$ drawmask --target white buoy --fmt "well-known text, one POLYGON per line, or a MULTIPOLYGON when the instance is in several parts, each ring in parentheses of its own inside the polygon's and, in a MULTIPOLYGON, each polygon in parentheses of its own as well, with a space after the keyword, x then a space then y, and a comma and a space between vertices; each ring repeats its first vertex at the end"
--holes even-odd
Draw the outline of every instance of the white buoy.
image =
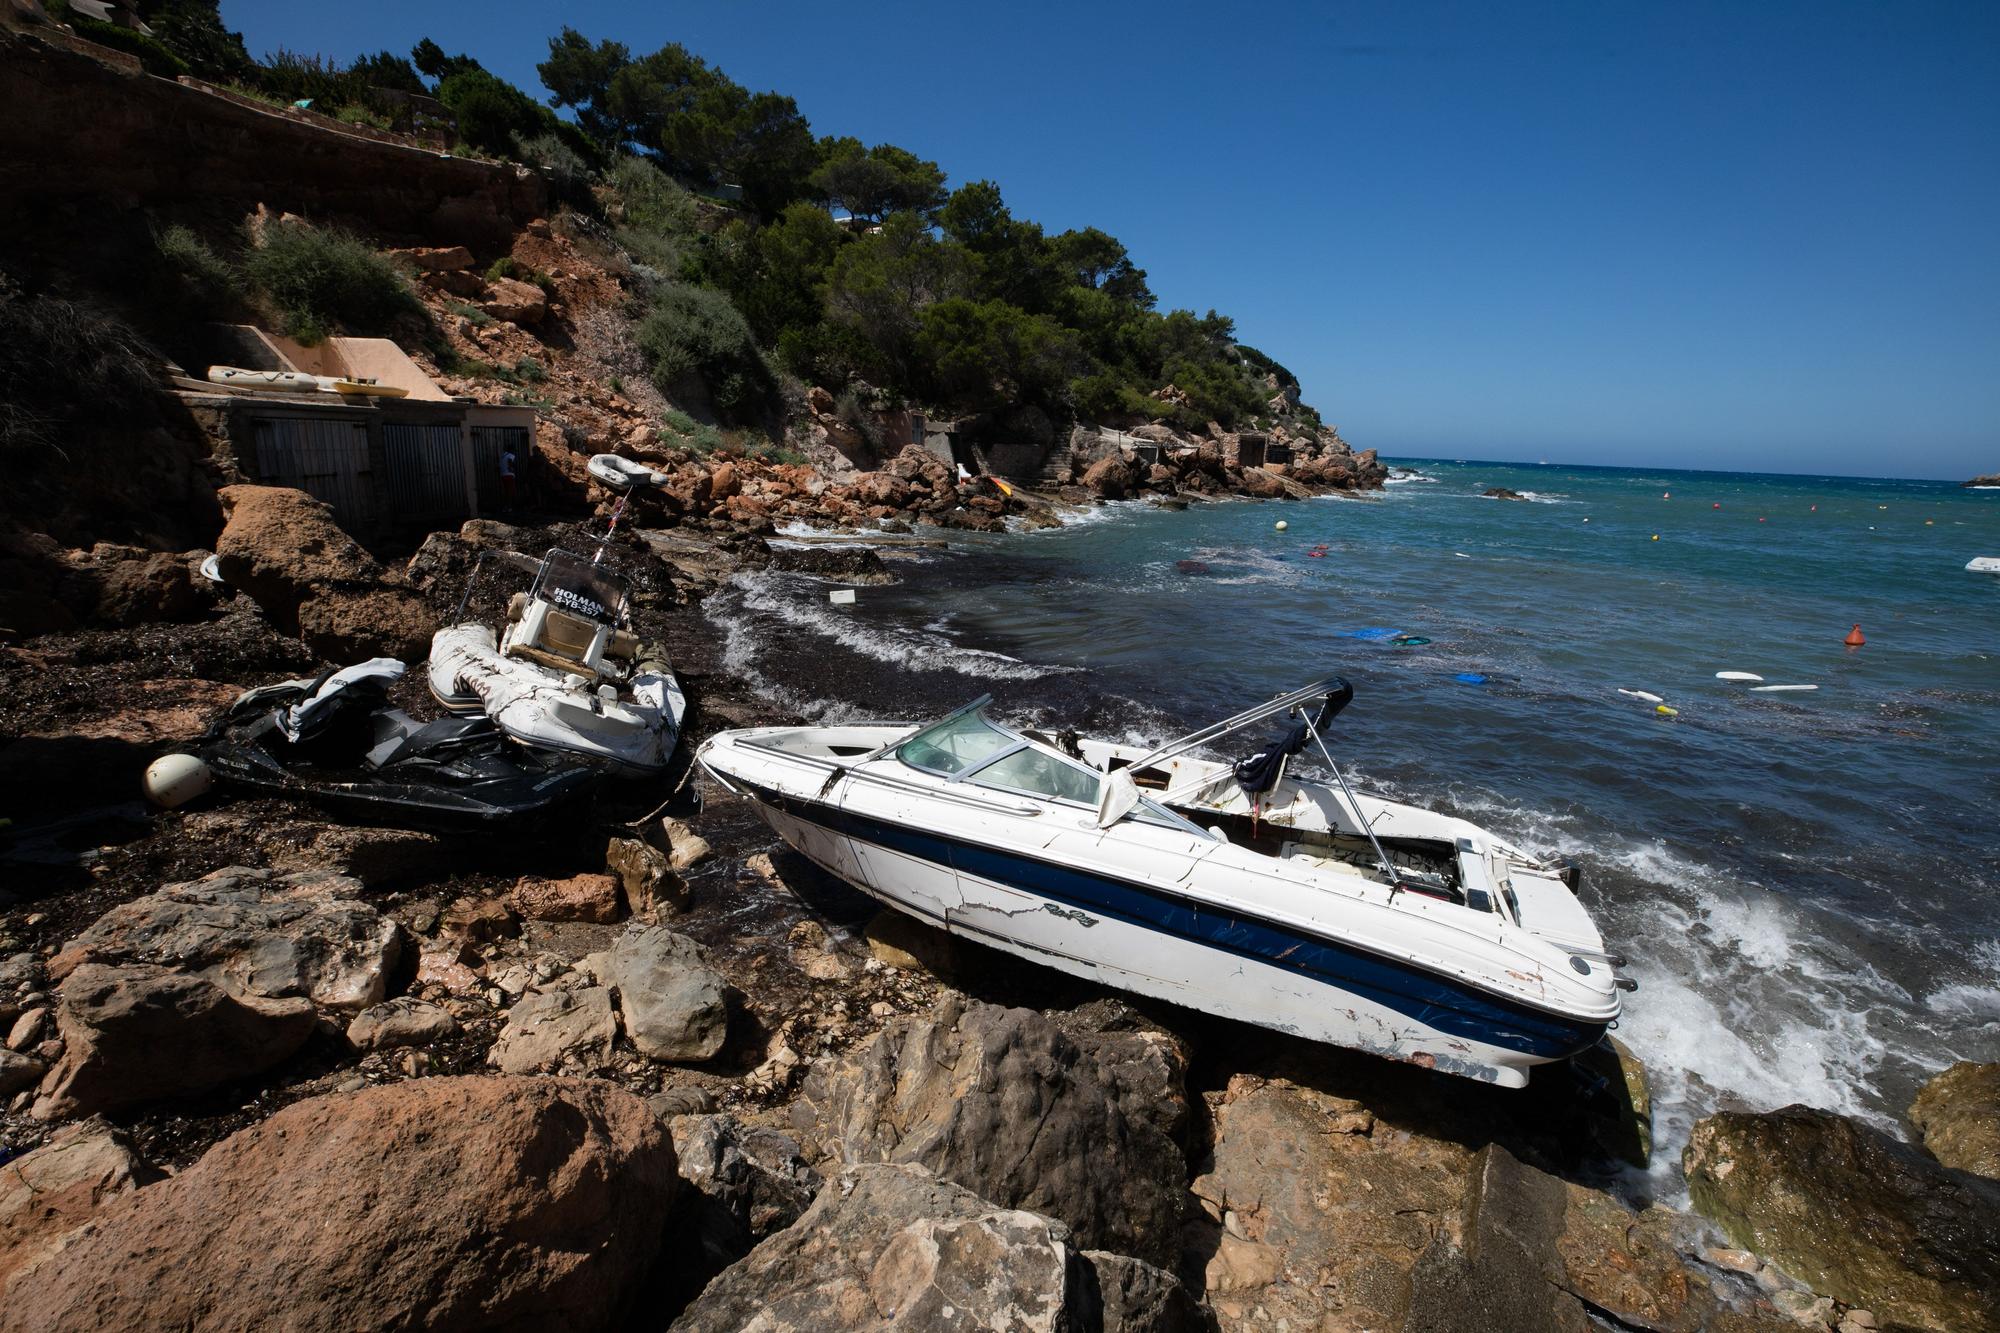
POLYGON ((1620 687, 1617 692, 1622 695, 1639 699, 1643 701, 1657 704, 1663 702, 1662 696, 1645 691, 1628 689, 1620 687))
POLYGON ((1741 682, 1761 682, 1764 678, 1758 674, 1740 671, 1720 671, 1715 674, 1717 679, 1741 682))
POLYGON ((838 589, 829 592, 829 602, 835 605, 853 605, 856 601, 856 591, 852 589, 838 589))
POLYGON ((1282 532, 1288 530, 1288 522, 1284 520, 1278 520, 1275 525, 1275 530, 1282 532))
POLYGON ((213 786, 213 775, 207 764, 196 756, 176 753, 164 756, 152 762, 145 772, 143 786, 146 796, 158 805, 169 809, 176 808, 205 794, 213 786))

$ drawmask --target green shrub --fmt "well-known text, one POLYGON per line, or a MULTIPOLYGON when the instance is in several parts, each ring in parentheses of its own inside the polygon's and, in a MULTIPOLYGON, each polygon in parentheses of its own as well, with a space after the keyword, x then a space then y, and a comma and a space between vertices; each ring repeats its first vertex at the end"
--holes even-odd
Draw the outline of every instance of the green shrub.
POLYGON ((548 182, 552 198, 581 207, 588 207, 592 201, 590 189, 593 172, 583 155, 556 134, 540 134, 521 139, 517 149, 517 159, 539 170, 548 182))
POLYGON ((638 344, 648 362, 654 382, 666 393, 679 392, 693 379, 702 382, 719 411, 732 419, 750 415, 768 402, 775 384, 744 318, 722 292, 672 281, 660 285, 638 330, 638 344))
POLYGON ((629 227, 667 234, 687 234, 697 229, 698 212, 693 195, 647 160, 634 156, 624 156, 611 169, 609 182, 623 206, 625 224, 629 227))
POLYGON ((366 77, 324 56, 296 52, 281 48, 270 54, 256 72, 256 81, 263 90, 288 105, 304 100, 312 101, 312 109, 328 114, 347 104, 368 104, 371 89, 366 77))
POLYGON ((678 408, 669 408, 663 416, 669 427, 680 435, 691 435, 697 430, 698 424, 690 415, 678 408))
POLYGON ((144 419, 151 415, 147 406, 157 385, 155 369, 161 357, 133 328, 102 310, 46 295, 24 296, 0 275, 0 457, 24 469, 63 455, 64 438, 76 424, 144 419))
POLYGON ((435 96, 454 115, 462 143, 496 157, 512 156, 517 140, 556 130, 556 120, 553 113, 507 82, 482 69, 472 68, 449 74, 438 85, 435 96))
POLYGON ((494 323, 493 317, 480 307, 464 302, 449 302, 446 309, 466 319, 476 327, 482 327, 494 323))
POLYGON ((217 0, 154 0, 141 10, 156 39, 188 64, 199 78, 218 83, 251 77, 256 66, 246 52, 240 34, 225 28, 221 20, 217 0))
POLYGON ((361 103, 350 103, 339 107, 334 113, 334 118, 345 124, 385 131, 391 128, 390 120, 369 106, 361 103))
POLYGON ((500 368, 479 358, 465 356, 447 348, 437 354, 435 360, 439 370, 443 374, 465 378, 488 379, 508 379, 509 374, 500 368))
POLYGON ((67 19, 78 35, 96 43, 137 57, 147 73, 170 79, 190 74, 191 68, 183 59, 154 38, 127 28, 71 12, 67 19))
POLYGON ((502 256, 489 266, 484 275, 488 283, 506 279, 514 279, 520 274, 519 264, 510 256, 502 256))
POLYGON ((622 209, 623 222, 616 231, 616 239, 635 262, 653 270, 658 279, 684 278, 699 238, 698 211, 692 194, 649 162, 629 155, 618 160, 609 174, 609 188, 622 209))
POLYGON ((187 226, 175 224, 154 232, 154 240, 163 264, 163 282, 156 303, 180 317, 217 318, 237 313, 245 304, 244 280, 236 266, 219 254, 187 226))
POLYGON ((262 245, 251 251, 245 264, 250 277, 283 316, 286 333, 310 344, 339 329, 363 335, 387 334, 405 316, 422 316, 422 308, 401 271, 356 237, 342 231, 291 223, 267 226, 262 245))
POLYGON ((548 372, 534 357, 525 355, 518 359, 513 368, 514 375, 520 380, 527 383, 541 383, 547 380, 548 372))

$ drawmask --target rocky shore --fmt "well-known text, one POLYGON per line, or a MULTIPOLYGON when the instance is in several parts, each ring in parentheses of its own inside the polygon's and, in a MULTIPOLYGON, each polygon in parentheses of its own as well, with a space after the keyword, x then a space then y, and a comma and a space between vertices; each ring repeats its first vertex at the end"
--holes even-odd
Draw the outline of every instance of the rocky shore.
MULTIPOLYGON (((475 839, 344 825, 289 801, 235 800, 162 814, 131 802, 145 760, 193 737, 237 690, 371 652, 415 653, 455 603, 477 552, 575 540, 574 524, 471 522, 393 561, 361 548, 304 494, 246 485, 221 491, 223 587, 190 573, 196 556, 65 556, 111 624, 0 647, 0 788, 15 819, 0 902, 0 1237, 0 1328, 287 1326, 1034 1329, 2000 1329, 2000 1068, 1959 1065, 1929 1085, 1912 1110, 1910 1143, 1823 1111, 1727 1112, 1701 1122, 1684 1156, 1690 1212, 1646 1199, 1625 1169, 1649 1160, 1645 1073, 1621 1047, 1515 1094, 1142 1002, 1041 971, 884 914, 787 851, 727 792, 634 792, 551 836, 475 839)), ((731 677, 700 620, 699 601, 742 570, 799 564, 846 582, 895 576, 873 551, 772 549, 766 526, 823 478, 721 463, 661 458, 700 501, 646 511, 609 557, 637 584, 639 629, 666 642, 695 702, 693 742, 721 727, 785 720, 731 677)), ((910 451, 844 487, 909 486, 899 516, 960 488, 910 451)), ((1091 465, 1100 478, 1134 471, 1122 454, 1091 465)))
MULTIPOLYGON (((193 741, 242 690, 379 654, 420 661, 483 554, 577 545, 611 507, 583 464, 614 451, 666 472, 607 551, 634 588, 635 630, 665 646, 692 701, 688 746, 723 728, 790 720, 728 665, 701 603, 734 580, 771 568, 853 585, 899 578, 896 548, 773 542, 783 524, 930 541, 1060 522, 1067 507, 1134 498, 1170 505, 1373 490, 1386 469, 1328 428, 1302 428, 1275 380, 1267 431, 1178 430, 1162 421, 952 423, 967 440, 989 427, 1035 443, 1041 470, 1007 486, 941 455, 905 407, 805 390, 788 408, 784 450, 662 428, 673 412, 633 360, 615 272, 561 228, 531 221, 506 256, 545 283, 490 277, 461 246, 404 252, 443 343, 417 355, 449 392, 498 403, 518 389, 454 368, 535 363, 539 414, 519 513, 364 546, 305 492, 255 484, 171 417, 102 440, 101 486, 38 493, 36 518, 0 530, 0 1146, 0 1329, 251 1327, 1182 1330, 2000 1328, 2000 1103, 1994 1066, 1948 1070, 1912 1107, 1909 1142, 1808 1107, 1711 1116, 1685 1151, 1688 1212, 1646 1196, 1651 1140, 1645 1070, 1615 1042, 1512 1093, 1103 991, 888 916, 783 848, 744 802, 702 780, 616 790, 562 825, 471 837, 343 824, 298 801, 235 798, 158 812, 137 798, 146 762, 193 741)), ((504 596, 491 579, 472 588, 470 614, 496 617, 504 596)), ((421 681, 403 681, 395 702, 432 716, 421 681)))

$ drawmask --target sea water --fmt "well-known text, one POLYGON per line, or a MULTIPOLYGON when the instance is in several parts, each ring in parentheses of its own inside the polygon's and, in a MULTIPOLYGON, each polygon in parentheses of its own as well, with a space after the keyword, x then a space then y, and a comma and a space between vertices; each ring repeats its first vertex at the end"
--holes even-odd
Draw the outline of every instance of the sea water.
POLYGON ((1722 1104, 1770 1108, 1803 1101, 1893 1127, 1923 1079, 1957 1059, 2000 1060, 2000 578, 1964 570, 1972 556, 2000 555, 2000 493, 1922 482, 1403 459, 1413 474, 1366 498, 1198 504, 1181 513, 1132 502, 1089 511, 1058 531, 958 538, 952 551, 897 565, 903 581, 830 607, 822 580, 750 573, 708 604, 733 661, 797 711, 823 719, 921 719, 991 691, 999 715, 1143 741, 1161 741, 1312 678, 1338 672, 1357 688, 1332 737, 1337 759, 1386 795, 1466 816, 1526 845, 1573 854, 1585 868, 1584 899, 1640 984, 1617 1030, 1652 1070, 1664 1192, 1692 1120, 1722 1104), (1813 692, 1759 693, 1716 672, 1745 671, 1813 692), (1620 690, 1658 694, 1674 714, 1620 690), (1382 630, 1431 640, 1401 647, 1382 630), (1485 499, 1498 486, 1529 498, 1485 499), (1842 642, 1859 623, 1866 646, 1842 642))

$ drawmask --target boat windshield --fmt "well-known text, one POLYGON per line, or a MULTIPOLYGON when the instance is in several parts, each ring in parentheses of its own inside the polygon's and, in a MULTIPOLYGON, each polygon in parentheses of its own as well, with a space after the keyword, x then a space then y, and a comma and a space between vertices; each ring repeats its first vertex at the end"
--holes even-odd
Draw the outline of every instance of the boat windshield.
POLYGON ((1019 738, 999 730, 975 711, 959 713, 917 733, 899 746, 898 755, 906 763, 923 770, 947 776, 955 776, 1020 744, 1019 738))
MULTIPOLYGON (((1081 762, 1075 761, 987 721, 981 710, 992 701, 984 697, 910 736, 895 747, 896 758, 916 769, 994 790, 1096 808, 1104 775, 1081 762)), ((1131 816, 1141 822, 1170 827, 1214 842, 1216 836, 1150 799, 1142 797, 1131 816)))
POLYGON ((1024 746, 982 765, 969 779, 981 785, 1041 797, 1060 799, 1094 807, 1098 799, 1100 782, 1097 776, 1086 769, 1028 745, 1024 746))
POLYGON ((549 552, 543 562, 531 595, 545 600, 558 609, 595 623, 617 626, 626 596, 625 582, 617 576, 571 553, 557 549, 549 552))
POLYGON ((993 725, 975 707, 939 721, 903 742, 898 752, 903 762, 932 773, 1014 793, 1094 805, 1098 799, 1099 776, 1085 766, 1033 745, 1020 735, 993 725))

